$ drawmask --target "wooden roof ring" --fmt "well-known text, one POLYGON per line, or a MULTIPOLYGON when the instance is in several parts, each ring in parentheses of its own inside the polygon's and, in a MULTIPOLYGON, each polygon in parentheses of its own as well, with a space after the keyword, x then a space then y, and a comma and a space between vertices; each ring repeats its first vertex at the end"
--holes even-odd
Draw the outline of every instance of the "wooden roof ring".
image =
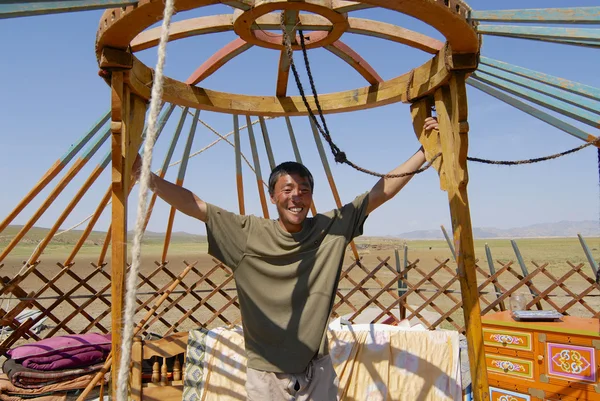
MULTIPOLYGON (((331 23, 330 30, 324 34, 319 33, 307 43, 306 48, 309 49, 327 46, 337 41, 347 29, 348 25, 345 14, 340 14, 332 9, 331 0, 307 0, 295 2, 289 2, 286 0, 271 0, 262 2, 257 1, 251 9, 235 16, 233 24, 235 32, 243 39, 250 43, 260 46, 277 50, 286 50, 280 38, 277 42, 271 35, 264 35, 260 38, 255 34, 262 32, 251 29, 258 18, 274 11, 285 11, 290 10, 311 12, 326 18, 331 23)), ((300 44, 292 44, 293 50, 301 50, 300 44)))
MULTIPOLYGON (((389 23, 361 18, 349 17, 347 21, 349 26, 346 32, 381 38, 410 46, 428 53, 435 54, 443 47, 444 43, 438 40, 416 32, 389 23)), ((200 17, 172 23, 170 28, 169 41, 172 41, 194 36, 229 31, 233 30, 233 19, 235 15, 227 14, 200 17)), ((135 52, 151 48, 158 44, 160 33, 160 27, 143 31, 131 41, 131 50, 135 52)), ((303 29, 311 31, 330 30, 331 26, 328 20, 317 15, 300 15, 299 20, 303 29)), ((264 29, 276 30, 280 28, 278 15, 265 15, 256 20, 257 25, 264 29)))
MULTIPOLYGON (((313 30, 308 48, 325 47, 354 67, 370 82, 370 86, 339 92, 319 95, 323 113, 334 113, 370 108, 397 102, 407 102, 429 94, 449 80, 452 69, 476 69, 480 43, 473 23, 467 19, 469 7, 461 0, 416 0, 401 2, 390 0, 364 0, 359 3, 333 0, 307 0, 302 2, 242 0, 236 3, 237 10, 233 14, 197 18, 173 24, 171 40, 201 34, 234 30, 246 43, 236 41, 212 57, 196 71, 197 82, 205 78, 226 62, 252 45, 283 50, 278 34, 267 34, 256 29, 277 29, 279 17, 277 10, 307 11, 314 14, 296 16, 303 30, 313 30), (345 32, 368 35, 406 44, 436 55, 431 60, 400 76, 381 82, 374 70, 355 53, 343 47, 337 39, 345 32), (438 40, 389 24, 357 18, 347 18, 343 11, 374 6, 382 7, 412 16, 434 27, 447 38, 445 48, 438 40)), ((282 84, 287 76, 287 67, 281 56, 276 96, 254 96, 215 91, 202 88, 167 77, 164 84, 164 100, 178 105, 220 112, 261 116, 306 115, 307 111, 300 97, 284 97, 286 85, 282 84)), ((156 45, 156 30, 141 31, 161 19, 164 3, 151 0, 141 0, 136 7, 125 7, 106 11, 102 17, 97 37, 96 50, 101 67, 111 64, 105 50, 118 49, 125 52, 130 46, 133 52, 156 45)), ((152 70, 132 55, 129 84, 134 92, 148 100, 151 91, 152 70)), ((177 0, 175 6, 178 12, 220 3, 214 0, 177 0)))

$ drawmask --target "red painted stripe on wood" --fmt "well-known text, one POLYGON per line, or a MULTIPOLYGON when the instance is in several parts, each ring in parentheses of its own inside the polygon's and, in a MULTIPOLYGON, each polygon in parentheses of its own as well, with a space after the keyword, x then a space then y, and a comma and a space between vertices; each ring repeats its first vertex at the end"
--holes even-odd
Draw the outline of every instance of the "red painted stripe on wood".
POLYGON ((360 74, 372 85, 383 82, 384 81, 378 74, 371 65, 352 49, 349 46, 338 40, 331 45, 324 47, 328 50, 346 62, 356 70, 360 74))
POLYGON ((248 43, 241 38, 237 38, 222 48, 214 54, 197 69, 186 81, 187 84, 194 85, 205 79, 216 71, 230 60, 252 47, 253 45, 248 43))

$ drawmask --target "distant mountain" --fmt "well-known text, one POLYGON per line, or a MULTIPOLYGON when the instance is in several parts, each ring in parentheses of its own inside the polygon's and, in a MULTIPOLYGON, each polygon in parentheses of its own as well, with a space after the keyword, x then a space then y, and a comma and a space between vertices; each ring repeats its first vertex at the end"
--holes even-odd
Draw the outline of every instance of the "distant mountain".
MULTIPOLYGON (((505 229, 487 227, 481 228, 477 227, 473 228, 473 234, 475 239, 500 238, 528 238, 551 237, 572 237, 580 234, 585 237, 600 235, 600 223, 597 221, 585 220, 587 221, 563 221, 551 223, 543 223, 520 227, 505 229)), ((396 235, 404 239, 444 239, 441 229, 435 230, 420 230, 407 232, 396 235)), ((451 228, 446 226, 446 229, 450 235, 451 228)))

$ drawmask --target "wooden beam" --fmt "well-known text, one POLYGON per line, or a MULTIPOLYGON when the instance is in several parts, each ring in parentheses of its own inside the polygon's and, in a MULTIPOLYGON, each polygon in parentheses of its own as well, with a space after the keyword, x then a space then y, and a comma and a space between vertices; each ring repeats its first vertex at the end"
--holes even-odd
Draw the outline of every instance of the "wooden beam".
MULTIPOLYGON (((182 157, 175 185, 179 186, 183 186, 184 181, 187 170, 188 161, 196 131, 200 112, 200 110, 196 109, 194 114, 190 129, 182 157)), ((161 262, 166 264, 168 249, 169 248, 172 231, 176 211, 175 207, 171 207, 165 235, 162 257, 161 262)), ((187 110, 183 110, 187 113, 187 110)))
POLYGON ((541 106, 554 111, 560 114, 574 119, 595 128, 600 128, 600 115, 587 111, 580 107, 574 106, 556 97, 552 97, 547 95, 520 85, 514 84, 503 79, 478 71, 472 75, 473 78, 499 89, 541 106))
POLYGON ((343 13, 368 9, 374 7, 370 5, 361 2, 342 0, 333 0, 332 8, 338 12, 343 13))
MULTIPOLYGON (((179 140, 180 134, 185 120, 187 116, 188 109, 184 108, 177 127, 175 132, 172 138, 167 152, 164 158, 162 166, 158 173, 159 178, 164 178, 167 172, 176 146, 179 140)), ((154 206, 157 198, 157 193, 153 192, 150 202, 149 202, 143 227, 144 233, 146 229, 153 211, 154 206)), ((166 117, 165 122, 169 118, 170 114, 166 117)), ((174 108, 174 104, 170 106, 174 108)))
POLYGON ((596 24, 600 23, 600 7, 574 7, 570 8, 556 8, 534 9, 500 10, 489 10, 481 11, 475 10, 471 11, 470 16, 472 20, 477 21, 511 22, 528 23, 538 23, 542 22, 547 23, 590 24, 596 24))
POLYGON ((486 74, 517 85, 515 88, 524 87, 567 103, 575 107, 574 111, 578 108, 591 113, 600 114, 600 102, 579 96, 572 93, 538 81, 534 80, 530 78, 510 73, 503 70, 485 65, 479 65, 478 70, 486 74))
POLYGON ((484 35, 510 37, 525 39, 531 39, 543 41, 555 41, 567 44, 596 47, 600 47, 600 30, 592 28, 573 28, 555 27, 496 25, 491 25, 483 24, 477 26, 477 32, 484 35))
MULTIPOLYGON (((104 260, 111 240, 111 236, 112 226, 109 226, 102 248, 97 261, 96 265, 100 266, 104 264, 104 260)), ((161 134, 164 127, 169 118, 172 111, 175 106, 170 104, 166 111, 160 116, 157 136, 157 140, 161 134)), ((153 194, 153 200, 151 200, 150 205, 148 209, 148 213, 150 213, 156 198, 156 194, 153 194)), ((146 218, 147 219, 144 226, 144 231, 151 215, 148 214, 146 218)), ((129 191, 134 187, 131 185, 129 191)), ((171 148, 168 152, 172 152, 171 148)), ((145 127, 144 129, 144 136, 145 134, 145 127)))
POLYGON ((69 203, 55 221, 53 225, 44 238, 41 243, 39 243, 34 252, 29 258, 27 263, 32 264, 39 261, 37 260, 51 241, 64 222, 93 184, 105 169, 110 161, 110 152, 94 169, 69 203))
POLYGON ((480 307, 476 273, 474 245, 467 190, 468 179, 467 162, 468 144, 467 99, 466 94, 465 73, 455 72, 447 85, 435 90, 435 103, 439 126, 439 132, 443 162, 442 169, 445 175, 453 229, 454 244, 457 255, 456 259, 463 303, 463 307, 474 398, 476 401, 489 400, 489 393, 486 363, 482 332, 480 307))
MULTIPOLYGON (((222 32, 233 31, 232 14, 222 14, 216 15, 193 18, 175 22, 170 25, 168 41, 172 41, 194 36, 222 32)), ((136 52, 157 46, 160 38, 161 26, 143 31, 136 36, 131 42, 131 48, 132 52, 136 52)))
POLYGON ((214 54, 199 67, 194 72, 186 81, 186 84, 195 85, 211 75, 233 58, 252 47, 253 45, 246 42, 241 38, 237 38, 222 48, 214 54))
POLYGON ((111 152, 112 158, 112 214, 111 235, 112 239, 111 284, 112 306, 111 313, 112 348, 114 356, 112 360, 111 383, 111 392, 114 398, 117 393, 117 380, 121 355, 122 333, 122 315, 124 304, 125 274, 127 267, 127 193, 129 178, 126 173, 127 139, 127 127, 129 112, 129 92, 124 82, 123 72, 113 72, 111 78, 112 120, 111 124, 112 130, 111 152))
POLYGON ((262 176, 259 157, 254 133, 252 124, 250 116, 246 115, 246 120, 250 143, 253 157, 254 165, 256 176, 257 187, 264 218, 269 219, 269 213, 264 191, 263 184, 262 176))
MULTIPOLYGON (((285 97, 287 92, 287 87, 289 79, 290 61, 286 49, 281 49, 278 66, 278 73, 276 83, 276 97, 285 97)), ((300 14, 298 10, 284 10, 284 18, 287 34, 290 40, 291 45, 297 45, 296 28, 300 21, 300 14)), ((330 27, 333 25, 326 19, 326 23, 330 27)))
MULTIPOLYGON (((366 109, 402 101, 404 102, 431 94, 435 89, 446 82, 450 75, 445 64, 446 50, 442 49, 435 57, 410 72, 383 82, 376 86, 371 86, 340 92, 321 95, 320 102, 324 113, 341 112, 366 109), (411 86, 407 88, 409 81, 411 86)), ((215 91, 185 84, 165 76, 163 100, 180 105, 207 110, 246 115, 275 116, 290 115, 306 115, 307 111, 300 96, 281 98, 273 96, 259 96, 241 95, 215 91)), ((152 81, 152 71, 146 66, 134 57, 133 67, 129 79, 133 90, 146 98, 150 97, 150 89, 145 83, 152 81)), ((309 97, 308 101, 311 108, 316 108, 313 99, 309 97)))
MULTIPOLYGON (((444 46, 444 42, 438 40, 408 29, 384 22, 368 19, 351 17, 347 19, 349 28, 345 32, 380 38, 409 46, 433 54, 437 53, 444 46)), ((208 17, 201 17, 175 22, 171 25, 169 41, 172 41, 194 36, 229 31, 233 30, 232 15, 217 15, 208 17)), ((131 44, 132 51, 135 52, 147 49, 158 45, 160 34, 160 27, 144 31, 135 37, 131 44)), ((329 31, 333 28, 331 22, 322 16, 309 14, 299 16, 299 23, 304 31, 329 31)), ((258 18, 252 29, 280 31, 280 16, 276 13, 271 13, 258 18)), ((291 39, 295 42, 297 37, 292 34, 291 39)))
POLYGON ((543 83, 582 96, 598 101, 600 101, 600 89, 562 78, 546 74, 507 63, 497 60, 482 56, 480 58, 480 64, 485 65, 499 69, 543 83))
POLYGON ((270 169, 273 170, 276 166, 275 160, 270 140, 266 123, 264 117, 259 117, 259 121, 263 138, 265 144, 265 148, 267 155, 270 169))
POLYGON ((330 45, 324 47, 325 49, 336 55, 352 67, 372 85, 375 85, 384 81, 377 73, 372 66, 351 48, 339 40, 330 45))
POLYGON ((91 217, 86 227, 69 255, 63 264, 64 266, 68 266, 73 262, 75 257, 87 239, 89 235, 92 231, 100 216, 106 207, 108 203, 111 198, 112 192, 112 187, 109 187, 105 194, 102 198, 91 217))
MULTIPOLYGON (((333 175, 331 171, 323 145, 321 138, 316 125, 311 117, 308 117, 317 149, 331 190, 333 195, 336 206, 339 208, 343 206, 333 175)), ((353 240, 350 242, 350 246, 356 261, 359 261, 360 257, 356 246, 353 240)))
POLYGON ((286 50, 281 50, 279 59, 278 68, 278 72, 276 84, 276 97, 285 97, 287 93, 287 89, 289 78, 290 66, 291 66, 289 58, 286 50))
MULTIPOLYGON (((382 0, 364 0, 363 3, 374 6, 385 8, 409 15, 430 25, 444 35, 452 49, 459 54, 466 53, 478 53, 480 46, 480 42, 474 26, 468 19, 468 12, 470 8, 461 0, 454 1, 455 7, 448 7, 445 0, 416 0, 410 1, 382 0)), ((125 10, 119 9, 111 10, 103 14, 97 34, 96 48, 98 58, 104 47, 111 47, 119 49, 127 49, 134 38, 161 18, 164 7, 162 2, 149 1, 139 3, 136 8, 130 7, 125 10)), ((189 10, 216 3, 216 0, 179 0, 176 5, 178 12, 183 12, 189 10)), ((248 3, 254 6, 254 1, 248 3)))
POLYGON ((239 127, 239 115, 233 115, 234 146, 235 155, 236 177, 236 186, 237 190, 239 211, 240 215, 245 215, 244 191, 243 180, 241 157, 241 143, 239 127))
MULTIPOLYGON (((299 149, 291 121, 289 117, 285 116, 286 123, 291 143, 295 157, 296 162, 303 164, 299 149)), ((317 214, 316 207, 314 203, 314 198, 312 203, 310 207, 312 215, 314 216, 317 214)))
MULTIPOLYGON (((490 86, 489 86, 474 78, 470 77, 467 81, 467 84, 488 94, 524 112, 549 124, 579 139, 589 142, 593 142, 597 140, 595 136, 590 134, 551 115, 511 96, 490 86)), ((595 145, 600 148, 600 143, 595 145)))
POLYGON ((353 17, 348 19, 349 27, 347 31, 349 33, 359 34, 388 40, 406 45, 426 52, 431 54, 435 54, 444 47, 444 42, 438 40, 408 29, 391 24, 379 21, 353 17))
POLYGON ((0 3, 0 19, 31 16, 60 13, 92 10, 126 6, 136 4, 138 0, 72 0, 66 1, 54 0, 41 1, 31 0, 13 1, 0 3))
POLYGON ((237 9, 245 11, 250 9, 251 8, 251 4, 249 2, 241 0, 230 0, 228 1, 222 1, 222 3, 231 7, 237 9))
POLYGON ((111 255, 111 293, 112 307, 111 311, 112 331, 112 347, 114 355, 112 363, 112 392, 114 397, 117 393, 116 389, 121 353, 125 281, 125 274, 127 267, 127 199, 132 185, 131 178, 131 169, 142 139, 146 107, 146 101, 130 92, 129 88, 125 83, 127 73, 114 71, 111 77, 111 96, 112 166, 112 211, 111 234, 112 238, 111 255))

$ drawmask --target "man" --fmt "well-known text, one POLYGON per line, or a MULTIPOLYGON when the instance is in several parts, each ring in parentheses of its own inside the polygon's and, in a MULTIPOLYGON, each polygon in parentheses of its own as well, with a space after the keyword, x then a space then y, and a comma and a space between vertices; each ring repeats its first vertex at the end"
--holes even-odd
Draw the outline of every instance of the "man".
MULTIPOLYGON (((240 303, 247 358, 247 377, 246 388, 249 401, 331 401, 337 399, 337 378, 327 349, 327 326, 336 291, 345 251, 350 241, 362 233, 364 221, 371 212, 397 194, 413 176, 380 179, 372 189, 341 208, 311 218, 307 217, 312 201, 314 183, 311 173, 303 165, 293 162, 279 164, 272 172, 269 179, 269 195, 278 212, 278 220, 269 220, 252 216, 241 216, 207 203, 186 189, 170 183, 152 174, 150 187, 157 195, 180 211, 206 223, 210 254, 223 262, 233 270, 240 303)), ((391 171, 390 175, 413 171, 424 165, 425 157, 422 147, 402 165, 391 171)), ((437 129, 437 120, 429 117, 424 125, 426 130, 437 129)), ((140 170, 138 161, 133 171, 140 170)))

